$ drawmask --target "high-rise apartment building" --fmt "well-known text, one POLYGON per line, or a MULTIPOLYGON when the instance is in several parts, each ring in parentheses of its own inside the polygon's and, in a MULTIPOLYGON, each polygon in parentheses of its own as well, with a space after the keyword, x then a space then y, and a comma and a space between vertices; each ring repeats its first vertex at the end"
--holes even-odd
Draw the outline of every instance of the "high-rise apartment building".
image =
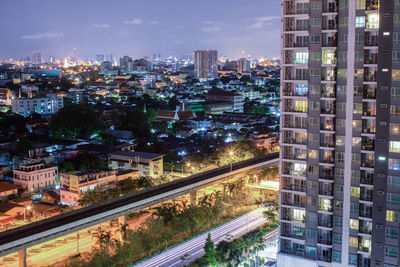
POLYGON ((400 193, 400 1, 388 0, 282 0, 281 98, 281 155, 280 232, 278 266, 378 266, 387 267, 400 266, 399 255, 400 193))
POLYGON ((245 58, 240 58, 238 62, 238 72, 241 73, 249 72, 251 71, 250 60, 249 60, 245 58))
POLYGON ((218 73, 218 58, 217 51, 215 50, 200 50, 194 52, 194 62, 195 72, 196 78, 203 79, 213 79, 217 77, 218 73))
POLYGON ((31 62, 34 64, 41 64, 42 62, 41 53, 36 51, 35 51, 33 52, 32 53, 31 58, 31 62))

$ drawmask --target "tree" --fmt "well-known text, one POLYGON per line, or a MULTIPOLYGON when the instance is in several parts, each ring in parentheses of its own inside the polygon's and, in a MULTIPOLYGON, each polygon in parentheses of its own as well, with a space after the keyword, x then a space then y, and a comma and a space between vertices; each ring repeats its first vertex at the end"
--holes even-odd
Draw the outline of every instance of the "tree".
POLYGON ((20 139, 17 143, 16 150, 15 148, 15 153, 16 155, 27 154, 30 149, 31 151, 34 147, 33 143, 31 142, 27 139, 20 139))
POLYGON ((105 200, 108 198, 106 193, 99 188, 97 186, 94 190, 90 190, 85 192, 81 198, 81 199, 78 200, 79 205, 81 206, 85 206, 94 204, 105 200))
POLYGON ((208 234, 204 248, 205 252, 205 256, 209 264, 214 265, 216 264, 216 253, 214 243, 211 238, 211 234, 209 232, 208 234))
POLYGON ((222 241, 217 245, 216 250, 216 254, 217 262, 221 264, 228 264, 228 266, 238 266, 241 261, 241 256, 242 252, 235 242, 232 242, 222 241))
POLYGON ((79 104, 71 104, 63 108, 56 114, 52 118, 49 125, 51 131, 53 136, 63 136, 76 138, 77 137, 87 137, 95 134, 99 134, 103 131, 103 126, 97 114, 88 106, 83 105, 79 104))

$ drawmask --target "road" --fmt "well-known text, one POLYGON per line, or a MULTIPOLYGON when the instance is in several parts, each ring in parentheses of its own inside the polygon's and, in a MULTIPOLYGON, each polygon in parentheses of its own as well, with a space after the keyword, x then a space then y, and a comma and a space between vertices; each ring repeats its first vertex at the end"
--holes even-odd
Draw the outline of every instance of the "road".
MULTIPOLYGON (((181 260, 181 256, 187 253, 190 255, 190 259, 184 263, 186 264, 204 255, 204 249, 203 249, 208 232, 203 234, 164 252, 133 266, 138 267, 175 267, 184 266, 181 260)), ((210 231, 212 240, 216 244, 225 239, 227 234, 231 235, 235 238, 239 237, 250 231, 263 225, 266 221, 262 213, 265 208, 259 208, 255 210, 229 222, 210 231)), ((275 238, 275 234, 270 236, 275 238)))
MULTIPOLYGON (((93 232, 97 230, 99 226, 95 226, 88 229, 79 231, 79 237, 80 235, 78 245, 76 241, 76 233, 67 235, 67 236, 38 245, 28 249, 27 263, 28 265, 49 266, 53 263, 57 262, 70 255, 77 253, 79 243, 79 252, 83 252, 91 250, 96 241, 88 232, 89 229, 93 232)), ((151 215, 149 214, 134 220, 128 221, 128 228, 133 229, 145 221, 151 215)), ((7 256, 10 260, 8 263, 0 262, 0 266, 15 267, 19 267, 16 254, 13 257, 7 256)), ((104 230, 114 233, 118 232, 119 226, 111 227, 106 222, 100 227, 104 230)))

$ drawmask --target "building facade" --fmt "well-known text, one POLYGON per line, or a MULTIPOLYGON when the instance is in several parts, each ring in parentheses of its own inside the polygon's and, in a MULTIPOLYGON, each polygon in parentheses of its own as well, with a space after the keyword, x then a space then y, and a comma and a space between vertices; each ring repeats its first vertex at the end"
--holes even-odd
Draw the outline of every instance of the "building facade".
POLYGON ((282 0, 281 97, 281 152, 280 234, 278 266, 383 266, 388 267, 399 266, 400 158, 400 7, 399 1, 354 0, 282 0))
POLYGON ((251 71, 250 60, 249 60, 245 58, 240 58, 238 62, 238 71, 239 73, 243 73, 250 72, 251 71))
POLYGON ((24 189, 29 190, 33 190, 44 187, 55 186, 56 182, 56 177, 58 174, 58 168, 55 166, 50 167, 46 167, 43 163, 34 163, 36 164, 20 165, 19 169, 13 170, 13 181, 16 185, 20 185, 24 189))
POLYGON ((79 201, 85 192, 99 188, 105 191, 116 187, 117 182, 128 178, 135 179, 139 178, 139 171, 134 171, 130 170, 126 171, 110 170, 86 170, 84 171, 73 172, 67 173, 60 173, 60 200, 62 204, 73 206, 77 206, 79 203, 79 201))
POLYGON ((109 168, 113 169, 134 170, 138 170, 142 176, 149 176, 154 177, 163 175, 163 157, 164 155, 152 153, 139 152, 131 151, 120 151, 118 152, 114 152, 109 154, 108 159, 109 168))
POLYGON ((194 52, 194 62, 195 74, 196 78, 201 79, 213 79, 217 77, 218 75, 218 54, 216 50, 200 50, 194 52))
POLYGON ((14 98, 12 101, 12 111, 15 113, 25 117, 28 117, 34 113, 37 113, 43 115, 51 115, 57 113, 63 106, 63 97, 59 97, 53 94, 46 97, 24 98, 14 98))

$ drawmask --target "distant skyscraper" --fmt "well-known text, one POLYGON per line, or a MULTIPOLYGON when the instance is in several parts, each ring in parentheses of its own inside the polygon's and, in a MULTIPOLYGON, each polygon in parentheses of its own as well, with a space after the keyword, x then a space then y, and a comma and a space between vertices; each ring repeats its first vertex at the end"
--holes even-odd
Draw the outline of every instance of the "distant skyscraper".
POLYGON ((96 55, 96 62, 101 63, 105 61, 105 57, 104 54, 98 54, 100 55, 96 55))
POLYGON ((41 57, 41 53, 36 51, 35 51, 33 52, 32 53, 31 60, 33 64, 41 64, 42 60, 41 57))
POLYGON ((132 58, 128 56, 123 56, 125 57, 120 58, 120 68, 121 74, 126 74, 132 72, 133 68, 133 60, 132 58))
POLYGON ((194 51, 194 62, 195 74, 196 78, 203 79, 212 79, 217 77, 218 71, 218 55, 216 50, 202 50, 198 51, 194 51))
POLYGON ((238 71, 239 73, 250 72, 251 70, 250 64, 250 60, 249 60, 245 58, 240 58, 239 61, 238 67, 238 71))
POLYGON ((326 0, 320 1, 282 0, 281 97, 281 144, 279 242, 278 267, 354 266, 363 267, 375 266, 390 267, 399 266, 400 182, 400 8, 399 1, 359 0, 326 0))

